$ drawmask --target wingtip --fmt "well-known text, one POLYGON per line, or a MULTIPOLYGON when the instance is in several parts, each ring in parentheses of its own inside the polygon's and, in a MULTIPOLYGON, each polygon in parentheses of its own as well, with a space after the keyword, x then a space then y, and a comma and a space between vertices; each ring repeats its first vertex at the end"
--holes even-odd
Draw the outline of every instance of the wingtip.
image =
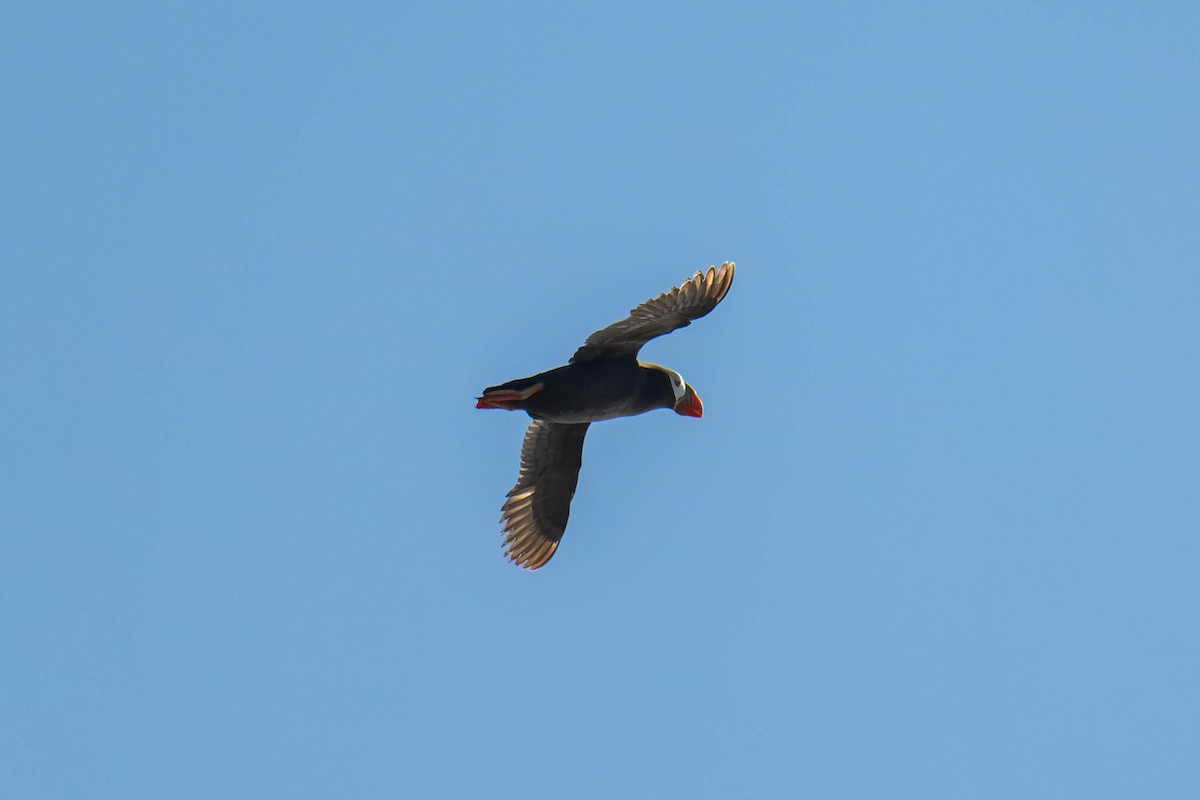
POLYGON ((716 304, 722 301, 732 285, 737 265, 732 261, 724 261, 720 267, 709 266, 710 286, 716 288, 712 295, 716 304))
POLYGON ((505 541, 505 555, 510 562, 519 568, 529 571, 535 571, 547 564, 557 550, 558 542, 547 540, 540 540, 515 536, 505 541))

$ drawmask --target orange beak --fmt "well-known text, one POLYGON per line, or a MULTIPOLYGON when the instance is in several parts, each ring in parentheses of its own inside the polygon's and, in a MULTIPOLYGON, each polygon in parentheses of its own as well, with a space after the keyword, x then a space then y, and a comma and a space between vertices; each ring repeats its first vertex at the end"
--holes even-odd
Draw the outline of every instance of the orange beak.
POLYGON ((698 418, 703 417, 703 404, 699 397, 690 385, 685 385, 685 395, 678 401, 674 407, 675 412, 681 415, 698 418))

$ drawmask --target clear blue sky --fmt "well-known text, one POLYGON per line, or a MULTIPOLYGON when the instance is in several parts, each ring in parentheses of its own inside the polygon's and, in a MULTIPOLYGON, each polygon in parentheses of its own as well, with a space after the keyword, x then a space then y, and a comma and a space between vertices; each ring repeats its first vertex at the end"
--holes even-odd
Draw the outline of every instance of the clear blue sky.
POLYGON ((0 18, 0 536, 0 793, 6 798, 1184 798, 1200 797, 1200 101, 1200 5, 1093 3, 808 4, 8 3, 0 18), (472 408, 482 387, 561 364, 587 335, 702 267, 730 258, 740 269, 718 312, 646 349, 645 357, 680 370, 706 401, 702 421, 661 412, 593 427, 567 538, 546 570, 525 574, 502 559, 498 507, 516 477, 524 417, 472 408))

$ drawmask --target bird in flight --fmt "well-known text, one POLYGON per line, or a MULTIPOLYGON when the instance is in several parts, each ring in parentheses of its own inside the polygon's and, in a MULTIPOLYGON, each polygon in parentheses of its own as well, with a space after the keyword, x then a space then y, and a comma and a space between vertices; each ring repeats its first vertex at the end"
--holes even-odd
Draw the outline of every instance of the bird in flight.
POLYGON ((654 409, 671 408, 679 415, 700 418, 704 407, 694 389, 674 370, 638 360, 638 352, 649 340, 672 332, 711 312, 726 295, 734 279, 735 263, 727 262, 698 272, 684 283, 634 308, 628 317, 591 334, 565 366, 488 388, 477 399, 476 409, 525 410, 533 420, 524 437, 518 481, 502 506, 504 544, 508 560, 531 571, 545 565, 555 553, 567 525, 571 502, 577 487, 585 435, 592 422, 637 415, 654 409))

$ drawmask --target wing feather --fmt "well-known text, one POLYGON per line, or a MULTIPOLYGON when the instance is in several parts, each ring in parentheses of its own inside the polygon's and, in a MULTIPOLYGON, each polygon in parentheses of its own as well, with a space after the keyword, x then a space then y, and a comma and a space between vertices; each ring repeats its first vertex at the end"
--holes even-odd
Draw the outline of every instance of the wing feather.
POLYGON ((527 430, 522 447, 519 478, 503 505, 501 518, 505 537, 504 544, 507 557, 519 566, 534 570, 548 562, 553 555, 565 530, 581 467, 584 439, 590 423, 566 424, 535 420, 527 430))
POLYGON ((700 271, 679 286, 643 303, 632 310, 627 318, 593 333, 572 357, 571 364, 604 356, 635 355, 646 342, 685 326, 712 311, 726 295, 733 281, 735 269, 735 262, 724 262, 720 268, 711 265, 707 271, 700 271))

